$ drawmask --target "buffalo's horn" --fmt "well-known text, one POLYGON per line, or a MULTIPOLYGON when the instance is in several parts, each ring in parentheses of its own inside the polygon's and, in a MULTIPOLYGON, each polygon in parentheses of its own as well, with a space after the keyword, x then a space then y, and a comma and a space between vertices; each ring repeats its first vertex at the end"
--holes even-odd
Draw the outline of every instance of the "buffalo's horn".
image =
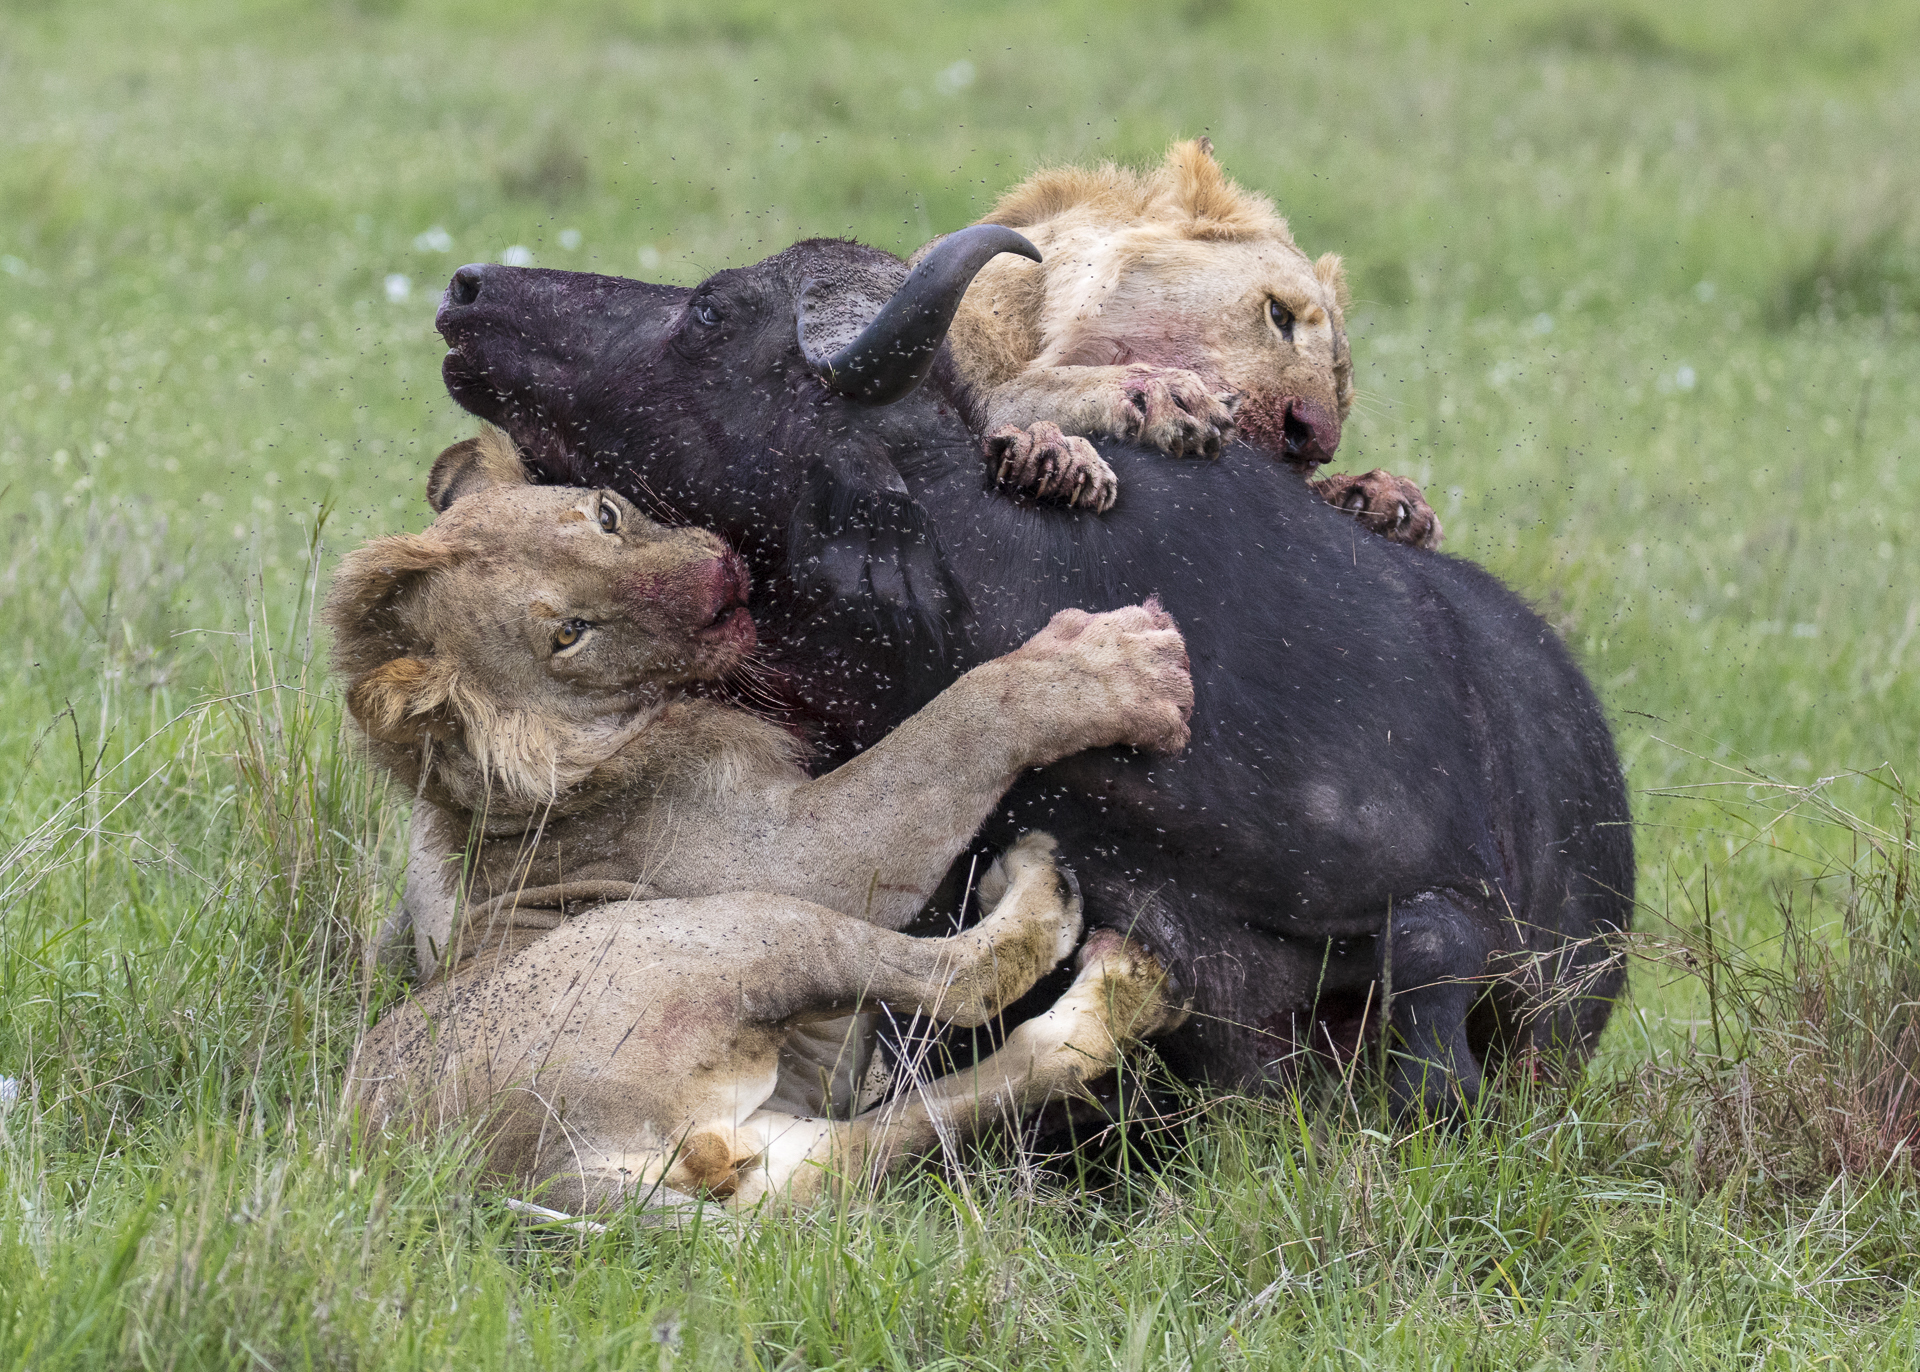
POLYGON ((1010 251, 1038 262, 1042 255, 1024 236, 1004 226, 980 224, 949 234, 931 249, 855 339, 824 359, 808 351, 808 360, 830 389, 848 398, 874 405, 892 404, 908 395, 924 380, 967 287, 987 262, 997 254, 1010 251))

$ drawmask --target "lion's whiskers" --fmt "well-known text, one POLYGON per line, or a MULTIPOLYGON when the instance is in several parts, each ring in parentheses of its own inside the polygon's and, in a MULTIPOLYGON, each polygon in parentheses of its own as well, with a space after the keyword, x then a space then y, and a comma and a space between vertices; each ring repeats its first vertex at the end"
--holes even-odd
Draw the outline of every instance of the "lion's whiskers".
POLYGON ((770 667, 749 654, 738 661, 722 675, 719 684, 731 700, 742 708, 763 718, 781 716, 788 712, 775 685, 775 675, 770 667))

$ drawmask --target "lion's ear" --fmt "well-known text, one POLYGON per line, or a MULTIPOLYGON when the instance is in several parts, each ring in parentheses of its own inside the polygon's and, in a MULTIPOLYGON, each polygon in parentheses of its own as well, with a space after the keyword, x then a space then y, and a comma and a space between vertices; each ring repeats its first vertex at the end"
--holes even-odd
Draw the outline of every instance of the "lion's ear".
POLYGON ((424 651, 403 612, 405 594, 431 573, 454 566, 464 554, 450 543, 430 532, 423 535, 406 534, 382 537, 344 555, 335 573, 323 617, 334 632, 333 666, 340 677, 351 681, 388 660, 424 651))
POLYGON ((335 571, 325 612, 327 620, 341 636, 370 630, 370 621, 389 609, 398 596, 424 574, 454 566, 462 555, 452 544, 430 533, 381 536, 346 554, 335 571))
POLYGON ((431 658, 401 656, 360 675, 348 688, 346 699, 349 710, 370 738, 385 742, 405 744, 416 743, 423 727, 432 732, 443 733, 446 722, 440 709, 449 696, 446 674, 431 658))
POLYGON ((1172 175, 1176 201, 1187 215, 1196 220, 1235 220, 1242 211, 1242 196, 1215 160, 1211 139, 1202 138, 1174 143, 1167 152, 1165 171, 1172 175))
POLYGON ((512 440, 501 430, 488 425, 476 436, 448 447, 436 460, 428 478, 426 497, 435 512, 444 513, 453 502, 478 490, 495 486, 530 484, 531 477, 512 440))
POLYGON ((1322 255, 1314 264, 1314 274, 1322 285, 1328 288, 1339 311, 1343 314, 1350 303, 1349 291, 1343 261, 1339 254, 1330 252, 1322 255))
POLYGON ((1328 291, 1332 301, 1331 320, 1333 328, 1333 362, 1335 386, 1340 418, 1344 423, 1350 411, 1353 395, 1352 362, 1343 314, 1349 303, 1349 292, 1343 261, 1337 253, 1326 253, 1314 265, 1315 276, 1328 291))

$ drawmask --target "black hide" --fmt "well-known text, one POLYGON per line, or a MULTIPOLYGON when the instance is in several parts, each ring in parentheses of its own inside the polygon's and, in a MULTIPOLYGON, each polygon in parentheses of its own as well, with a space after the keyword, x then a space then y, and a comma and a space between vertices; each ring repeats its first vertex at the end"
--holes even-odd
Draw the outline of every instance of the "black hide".
POLYGON ((507 429, 548 480, 615 487, 660 517, 719 530, 752 562, 764 654, 785 709, 832 761, 877 739, 971 664, 1013 648, 1061 608, 1109 609, 1158 594, 1186 635, 1196 680, 1192 747, 1178 759, 1113 750, 1074 758, 1022 781, 987 837, 1044 825, 1078 872, 1091 920, 1131 929, 1166 960, 1194 1001, 1195 1016, 1159 1046, 1182 1074, 1244 1087, 1281 1079, 1299 1048, 1350 1050, 1387 972, 1402 1057, 1390 1082, 1398 1098, 1444 1108, 1477 1092, 1485 1058, 1536 1049, 1561 1066, 1583 1061, 1623 981, 1606 936, 1629 925, 1634 872, 1627 803, 1608 729, 1593 693, 1551 629, 1477 566, 1373 538, 1314 497, 1298 476, 1255 449, 1231 444, 1217 461, 1183 460, 1114 443, 1100 449, 1121 478, 1119 503, 1105 516, 1021 503, 995 492, 937 363, 932 381, 896 404, 875 407, 828 391, 796 339, 797 302, 840 290, 884 300, 905 274, 896 258, 852 243, 813 241, 685 290, 577 274, 487 266, 461 269, 440 312, 449 389, 461 405, 507 429))

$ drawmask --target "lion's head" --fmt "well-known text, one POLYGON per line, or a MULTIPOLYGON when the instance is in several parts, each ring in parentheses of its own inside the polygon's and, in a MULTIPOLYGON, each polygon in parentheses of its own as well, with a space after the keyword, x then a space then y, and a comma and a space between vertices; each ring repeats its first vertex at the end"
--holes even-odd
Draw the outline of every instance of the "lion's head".
POLYGON ((982 271, 981 280, 1051 273, 1034 366, 1100 366, 1141 363, 1186 369, 1240 396, 1234 422, 1244 437, 1296 462, 1313 465, 1330 459, 1353 400, 1352 366, 1345 327, 1346 285, 1341 258, 1331 253, 1312 261, 1300 250, 1270 201, 1237 185, 1220 169, 1207 138, 1173 144, 1161 166, 1143 174, 1118 165, 1044 170, 1004 195, 985 221, 1021 229, 1047 257, 1044 267, 1003 255, 982 271))
POLYGON ((402 780, 463 808, 509 813, 555 803, 634 737, 677 685, 716 678, 742 661, 755 644, 745 565, 712 533, 653 524, 613 491, 532 485, 511 440, 490 430, 441 454, 428 481, 429 500, 440 515, 424 533, 382 537, 345 556, 335 575, 325 614, 334 632, 333 663, 346 684, 347 705, 379 762, 402 780))

